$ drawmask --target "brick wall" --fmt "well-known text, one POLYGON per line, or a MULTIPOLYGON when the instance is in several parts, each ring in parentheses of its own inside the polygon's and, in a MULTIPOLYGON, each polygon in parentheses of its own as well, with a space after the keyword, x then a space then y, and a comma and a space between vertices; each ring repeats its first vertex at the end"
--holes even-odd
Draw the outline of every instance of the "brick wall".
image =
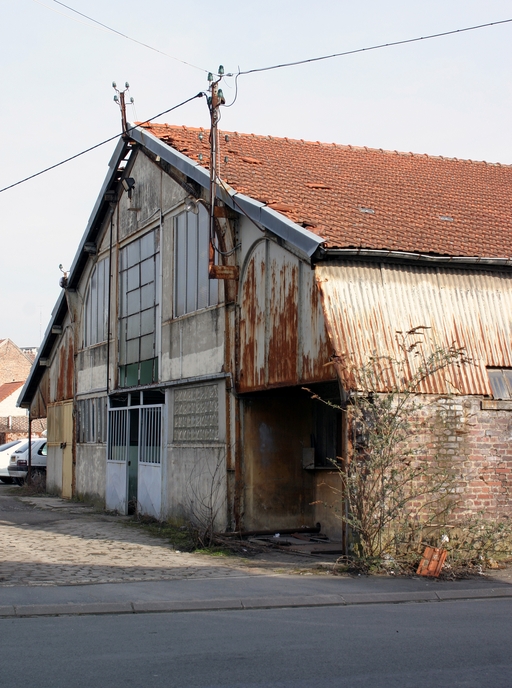
POLYGON ((16 381, 24 381, 28 376, 31 367, 31 363, 26 355, 10 340, 6 339, 0 343, 0 384, 16 381))
POLYGON ((479 513, 489 518, 506 515, 512 516, 512 410, 485 410, 481 408, 481 397, 438 397, 420 411, 422 429, 411 443, 427 448, 428 455, 443 460, 452 467, 460 506, 454 511, 461 515, 468 512, 479 513))

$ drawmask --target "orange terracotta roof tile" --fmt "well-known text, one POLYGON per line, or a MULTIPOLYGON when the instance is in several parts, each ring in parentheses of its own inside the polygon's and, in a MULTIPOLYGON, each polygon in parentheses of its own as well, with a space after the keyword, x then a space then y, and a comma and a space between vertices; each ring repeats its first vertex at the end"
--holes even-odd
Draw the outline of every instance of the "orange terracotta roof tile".
MULTIPOLYGON (((260 201, 325 239, 327 246, 341 248, 365 248, 404 251, 442 255, 512 258, 512 166, 366 148, 222 131, 219 137, 220 177, 237 191, 260 201)), ((209 167, 209 130, 162 124, 148 124, 145 128, 169 145, 205 167, 209 167)))
POLYGON ((16 382, 8 382, 0 385, 0 402, 4 401, 7 398, 13 394, 14 392, 22 387, 24 383, 23 381, 18 381, 16 382))

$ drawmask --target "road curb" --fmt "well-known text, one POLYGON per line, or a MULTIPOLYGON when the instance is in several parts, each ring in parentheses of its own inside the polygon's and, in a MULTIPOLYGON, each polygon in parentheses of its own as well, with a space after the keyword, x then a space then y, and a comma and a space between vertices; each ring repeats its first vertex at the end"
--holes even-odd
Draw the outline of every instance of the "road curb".
POLYGON ((39 604, 23 605, 8 605, 0 606, 0 618, 20 618, 54 616, 70 616, 116 614, 168 613, 202 611, 223 611, 310 607, 323 607, 365 605, 379 604, 420 603, 484 599, 512 597, 512 587, 498 587, 490 589, 476 589, 430 592, 361 593, 291 596, 263 596, 255 598, 173 601, 152 601, 97 603, 39 604))

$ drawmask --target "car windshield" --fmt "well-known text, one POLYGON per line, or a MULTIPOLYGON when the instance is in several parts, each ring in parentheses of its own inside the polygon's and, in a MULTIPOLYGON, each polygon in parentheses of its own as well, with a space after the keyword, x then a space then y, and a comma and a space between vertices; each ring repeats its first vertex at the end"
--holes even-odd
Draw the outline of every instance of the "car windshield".
POLYGON ((28 441, 26 441, 21 444, 18 449, 16 449, 14 453, 21 453, 27 450, 28 448, 28 441))
POLYGON ((17 445, 22 441, 20 440, 16 440, 14 441, 13 441, 0 445, 0 452, 4 451, 13 447, 17 445))

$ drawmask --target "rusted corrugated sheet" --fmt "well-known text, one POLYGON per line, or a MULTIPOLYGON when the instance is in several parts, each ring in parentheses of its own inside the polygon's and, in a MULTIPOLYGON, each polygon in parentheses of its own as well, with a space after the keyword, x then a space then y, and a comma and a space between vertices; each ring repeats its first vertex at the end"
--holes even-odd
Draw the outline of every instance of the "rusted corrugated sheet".
POLYGON ((290 253, 273 242, 264 240, 254 247, 243 272, 241 286, 239 391, 249 391, 281 386, 291 386, 305 383, 333 379, 335 369, 329 363, 330 349, 318 292, 314 282, 314 276, 309 266, 290 253))
MULTIPOLYGON (((353 262, 341 263, 324 263, 316 266, 315 271, 333 350, 340 359, 337 368, 345 386, 350 387, 346 369, 360 369, 373 356, 389 356, 394 359, 401 359, 396 332, 405 332, 418 327, 426 327, 423 348, 427 355, 436 346, 462 346, 472 362, 458 368, 454 366, 428 379, 421 391, 433 393, 492 394, 485 367, 512 367, 512 278, 504 273, 353 262)), ((384 365, 378 374, 382 390, 397 385, 396 370, 384 365)), ((411 370, 417 366, 420 359, 410 356, 411 370)))

